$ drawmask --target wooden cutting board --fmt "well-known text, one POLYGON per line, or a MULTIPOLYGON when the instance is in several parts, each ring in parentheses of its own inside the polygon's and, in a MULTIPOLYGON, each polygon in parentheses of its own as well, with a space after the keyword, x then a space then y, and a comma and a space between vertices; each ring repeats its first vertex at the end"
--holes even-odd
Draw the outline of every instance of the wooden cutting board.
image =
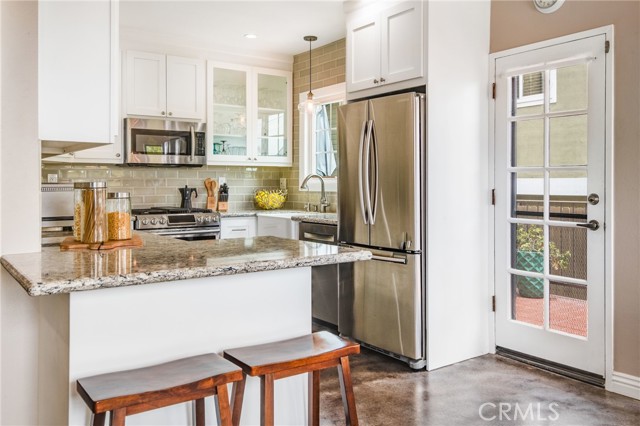
POLYGON ((74 237, 66 237, 60 244, 60 251, 79 250, 111 250, 119 248, 143 247, 143 240, 137 235, 133 235, 131 239, 125 240, 119 240, 107 241, 103 243, 83 243, 75 240, 74 237))

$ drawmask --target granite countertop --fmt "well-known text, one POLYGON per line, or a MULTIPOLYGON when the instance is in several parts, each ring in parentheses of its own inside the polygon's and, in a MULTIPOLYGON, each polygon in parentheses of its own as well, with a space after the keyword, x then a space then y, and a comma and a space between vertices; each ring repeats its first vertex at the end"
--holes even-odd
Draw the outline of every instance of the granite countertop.
POLYGON ((321 213, 296 210, 245 210, 243 211, 221 212, 221 218, 236 217, 250 217, 259 215, 272 216, 287 217, 295 221, 316 223, 333 225, 337 225, 338 221, 337 217, 337 213, 321 213))
POLYGON ((41 252, 7 255, 1 257, 0 262, 31 296, 38 296, 104 288, 157 283, 161 282, 227 275, 358 261, 371 259, 371 253, 365 250, 273 237, 195 241, 190 242, 144 233, 137 233, 143 240, 144 246, 140 248, 120 249, 109 251, 60 251, 58 247, 43 247, 41 252))

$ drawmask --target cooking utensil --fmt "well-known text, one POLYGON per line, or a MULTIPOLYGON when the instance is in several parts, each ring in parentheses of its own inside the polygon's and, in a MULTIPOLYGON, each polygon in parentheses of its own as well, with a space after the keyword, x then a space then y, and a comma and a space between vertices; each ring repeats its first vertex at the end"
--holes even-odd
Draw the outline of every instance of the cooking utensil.
POLYGON ((207 209, 217 210, 218 202, 218 181, 211 179, 209 179, 208 195, 207 202, 207 209))
POLYGON ((207 190, 207 196, 210 197, 213 195, 212 190, 211 183, 214 181, 210 178, 206 178, 204 182, 205 189, 207 190))

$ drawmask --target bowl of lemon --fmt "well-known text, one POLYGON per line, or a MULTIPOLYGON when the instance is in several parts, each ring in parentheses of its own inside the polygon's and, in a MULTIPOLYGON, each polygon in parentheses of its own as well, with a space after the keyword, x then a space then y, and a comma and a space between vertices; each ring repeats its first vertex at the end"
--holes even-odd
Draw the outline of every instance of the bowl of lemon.
POLYGON ((283 206, 286 200, 287 194, 287 190, 275 189, 257 189, 254 194, 254 201, 257 208, 267 210, 279 209, 283 206))

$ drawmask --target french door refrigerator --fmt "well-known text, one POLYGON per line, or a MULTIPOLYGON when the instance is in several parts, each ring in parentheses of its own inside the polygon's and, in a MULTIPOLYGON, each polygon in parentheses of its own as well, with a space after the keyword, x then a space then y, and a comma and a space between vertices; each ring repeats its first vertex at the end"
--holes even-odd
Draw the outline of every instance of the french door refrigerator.
POLYGON ((339 265, 339 332, 378 350, 405 361, 413 368, 423 368, 426 363, 425 308, 425 187, 426 164, 425 127, 425 94, 411 92, 360 101, 341 106, 339 110, 338 239, 342 245, 365 247, 373 253, 373 260, 339 265))

